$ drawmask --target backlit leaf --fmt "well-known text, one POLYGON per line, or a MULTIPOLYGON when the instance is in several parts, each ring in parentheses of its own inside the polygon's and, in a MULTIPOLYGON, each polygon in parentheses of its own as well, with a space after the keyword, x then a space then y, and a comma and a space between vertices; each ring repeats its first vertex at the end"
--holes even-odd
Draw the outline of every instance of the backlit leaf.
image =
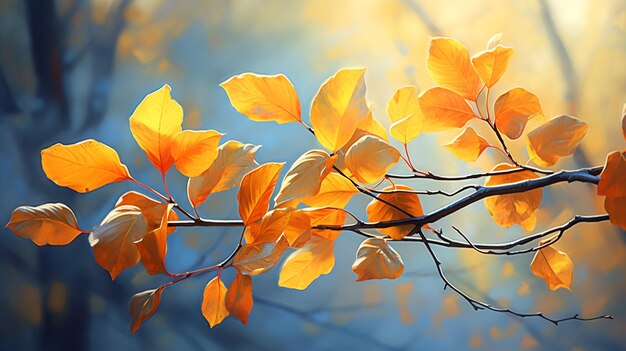
POLYGON ((310 115, 310 121, 316 136, 321 145, 334 152, 338 150, 348 142, 359 124, 366 118, 369 110, 365 98, 365 86, 364 77, 365 69, 342 69, 323 83, 313 100, 310 115))
POLYGON ((471 59, 476 72, 488 89, 497 83, 506 70, 514 51, 512 48, 497 45, 496 47, 478 54, 471 59))
POLYGON ((443 87, 451 90, 462 96, 464 99, 475 101, 482 84, 471 63, 467 48, 457 40, 449 38, 432 38, 430 46, 427 61, 429 73, 438 84, 443 87))
POLYGON ((282 267, 280 274, 278 285, 282 287, 303 290, 307 288, 311 283, 321 275, 330 273, 334 266, 335 260, 333 251, 335 242, 318 236, 314 236, 303 246, 295 251, 287 258, 282 267))
POLYGON ((444 88, 436 87, 424 91, 420 96, 420 104, 423 116, 422 132, 430 133, 442 131, 454 128, 459 128, 465 125, 466 122, 477 117, 467 103, 461 96, 450 90, 444 88))
MULTIPOLYGON (((540 205, 542 197, 542 189, 538 188, 526 192, 492 196, 485 199, 485 203, 495 222, 504 227, 509 227, 515 224, 522 224, 526 221, 535 216, 536 211, 540 205)), ((539 178, 536 174, 530 171, 523 171, 513 173, 491 176, 487 178, 485 186, 494 186, 519 182, 539 178)), ((493 168, 493 172, 508 170, 517 167, 509 164, 502 163, 493 168)), ((534 229, 533 222, 526 222, 527 226, 522 225, 526 231, 530 231, 534 229)))
POLYGON ((190 178, 188 183, 187 190, 189 201, 195 207, 199 206, 206 201, 207 197, 211 194, 231 189, 240 185, 241 180, 245 174, 256 168, 258 165, 254 159, 256 151, 261 147, 230 140, 222 145, 218 148, 218 153, 217 157, 207 170, 197 177, 190 178))
POLYGON ((404 271, 404 265, 400 256, 392 247, 388 245, 387 241, 381 238, 368 238, 362 242, 357 251, 356 255, 356 259, 351 269, 356 273, 358 277, 356 281, 361 281, 375 279, 395 279, 401 276, 404 271))
POLYGON ((275 199, 276 207, 295 207, 301 202, 317 194, 320 189, 321 183, 332 168, 335 159, 331 157, 326 151, 320 150, 309 150, 298 158, 289 169, 282 182, 281 187, 275 199))
POLYGON ((475 132, 473 128, 467 127, 454 139, 449 143, 442 146, 447 149, 462 161, 471 162, 475 161, 490 144, 485 138, 475 132))
POLYGON ((416 86, 406 86, 398 89, 388 103, 387 108, 387 112, 392 123, 400 120, 411 115, 418 114, 420 110, 420 107, 418 94, 418 90, 416 86))
POLYGON ((150 162, 164 175, 173 164, 175 160, 172 155, 171 151, 175 136, 182 131, 183 109, 175 100, 171 98, 171 87, 167 84, 154 92, 147 95, 138 106, 130 117, 130 128, 133 136, 143 151, 145 151, 150 162))
POLYGON ((291 208, 280 208, 269 211, 265 214, 259 222, 253 223, 247 226, 244 233, 245 239, 247 244, 253 244, 257 245, 262 243, 271 242, 276 242, 283 233, 289 222, 291 215, 295 210, 291 208))
POLYGON ((597 188, 597 195, 616 196, 626 196, 626 151, 615 151, 608 154, 607 157, 604 168, 601 173, 597 188))
MULTIPOLYGON (((161 228, 163 216, 168 207, 168 203, 161 202, 153 199, 143 194, 134 191, 130 191, 125 193, 120 197, 114 207, 119 207, 125 205, 132 205, 137 207, 142 211, 147 223, 147 231, 152 231, 160 227, 161 228)), ((169 211, 169 221, 177 220, 179 218, 174 211, 169 211)), ((170 234, 177 228, 172 227, 168 229, 170 234)))
POLYGON ((210 325, 211 328, 221 323, 229 314, 228 310, 226 309, 225 300, 227 292, 227 288, 219 277, 219 275, 210 281, 205 287, 203 294, 202 306, 201 310, 204 317, 210 325))
POLYGON ((284 163, 267 163, 250 172, 243 177, 238 195, 239 209, 239 214, 246 225, 254 222, 262 218, 264 214, 268 211, 270 199, 276 185, 280 173, 283 167, 284 163))
POLYGON ((83 233, 78 227, 77 221, 73 212, 68 206, 61 203, 50 203, 37 206, 21 206, 15 209, 12 214, 9 222, 6 226, 18 236, 32 240, 37 245, 65 245, 71 242, 79 235, 83 233))
POLYGON ((218 154, 218 145, 222 134, 213 130, 198 131, 192 130, 185 130, 175 136, 172 144, 171 151, 174 158, 177 169, 184 175, 188 177, 196 177, 206 170, 214 161, 218 154))
MULTIPOLYGON (((325 207, 319 208, 306 208, 301 211, 309 216, 310 222, 312 228, 319 225, 336 226, 343 226, 346 220, 347 212, 341 208, 325 207)), ((312 235, 322 237, 331 240, 336 240, 342 232, 338 230, 322 229, 312 229, 312 235)))
POLYGON ((220 84, 227 94, 233 107, 239 112, 254 121, 274 121, 280 124, 292 122, 301 122, 301 111, 299 99, 294 87, 287 77, 281 74, 269 76, 250 73, 246 73, 232 77, 228 80, 220 84))
POLYGON ((311 224, 309 216, 301 211, 297 210, 292 212, 290 216, 288 224, 284 232, 285 237, 286 237, 290 247, 294 247, 299 248, 311 238, 311 224))
POLYGON ((546 283, 549 289, 556 290, 559 288, 563 288, 570 289, 573 273, 573 263, 567 254, 561 251, 555 249, 551 246, 547 246, 537 251, 531 263, 530 267, 533 274, 543 279, 546 283))
POLYGON ((281 236, 277 242, 272 242, 257 244, 244 244, 234 257, 233 260, 233 266, 237 268, 242 274, 251 275, 253 276, 267 272, 277 263, 283 253, 288 247, 289 245, 285 236, 281 236))
MULTIPOLYGON (((386 141, 388 141, 387 133, 384 127, 377 119, 373 117, 371 106, 366 117, 357 127, 357 129, 354 134, 353 138, 361 131, 362 133, 367 134, 374 135, 386 141)), ((356 142, 360 137, 355 139, 356 142)))
POLYGON ((345 207, 352 197, 359 192, 352 182, 336 172, 331 172, 326 176, 322 182, 319 190, 316 195, 303 201, 309 206, 314 207, 323 207, 325 206, 342 208, 345 207))
POLYGON ((531 132, 527 136, 527 150, 532 161, 541 166, 552 166, 562 157, 572 155, 576 148, 588 130, 588 125, 583 121, 571 116, 561 115, 551 119, 531 132))
POLYGON ((381 179, 386 173, 400 158, 400 153, 392 146, 380 138, 373 136, 364 136, 351 146, 345 156, 345 161, 347 166, 351 173, 357 181, 367 184, 373 183, 381 179))
POLYGON ((41 151, 41 161, 43 169, 47 177, 58 185, 68 187, 82 193, 91 191, 113 182, 125 181, 131 178, 127 168, 121 161, 116 151, 108 146, 95 140, 90 139, 71 145, 56 144, 41 151))
POLYGON ((626 196, 606 196, 604 204, 604 208, 609 215, 610 222, 614 225, 619 227, 623 230, 626 230, 626 196))
POLYGON ((390 127, 390 133, 393 138, 402 143, 406 145, 420 134, 423 128, 422 125, 424 118, 420 110, 419 114, 410 115, 398 121, 393 123, 390 127))
POLYGON ((144 291, 136 294, 131 298, 130 305, 131 322, 130 327, 132 333, 136 332, 143 322, 149 318, 155 313, 159 306, 163 288, 158 288, 144 291))
POLYGON ((529 119, 538 116, 543 116, 542 109, 538 98, 533 94, 522 88, 514 88, 498 97, 494 105, 495 123, 498 130, 510 139, 516 139, 521 136, 529 119))
MULTIPOLYGON (((412 190, 409 186, 403 185, 396 185, 395 187, 391 186, 381 190, 387 192, 378 195, 377 198, 372 200, 367 207, 368 220, 371 222, 378 222, 395 220, 421 216, 424 214, 417 194, 406 192, 412 190), (387 202, 411 214, 410 216, 387 204, 387 202), (381 198, 383 201, 376 200, 381 198), (393 191, 393 193, 387 193, 393 191)), ((379 231, 387 235, 395 240, 400 240, 411 232, 415 226, 410 224, 406 224, 392 227, 379 229, 379 231)))
POLYGON ((145 234, 142 239, 136 242, 141 258, 141 262, 149 274, 167 273, 167 269, 165 265, 165 259, 167 252, 167 238, 169 229, 168 224, 168 220, 174 220, 178 217, 172 212, 173 204, 168 204, 162 214, 162 218, 159 227, 145 234), (170 218, 173 213, 174 218, 170 218))
POLYGON ((237 271, 237 274, 227 291, 225 298, 225 305, 230 315, 234 316, 244 324, 248 324, 248 317, 253 307, 252 284, 252 279, 249 275, 244 275, 237 271))

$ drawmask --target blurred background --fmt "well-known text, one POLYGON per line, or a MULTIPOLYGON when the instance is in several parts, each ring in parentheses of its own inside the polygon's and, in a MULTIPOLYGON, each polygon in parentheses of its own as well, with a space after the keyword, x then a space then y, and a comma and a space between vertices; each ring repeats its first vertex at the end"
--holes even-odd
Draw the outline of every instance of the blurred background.
MULTIPOLYGON (((473 55, 485 49, 490 36, 503 32, 502 43, 517 50, 507 72, 495 89, 494 97, 519 85, 538 95, 547 117, 568 113, 589 122, 589 131, 575 157, 561 160, 554 168, 572 168, 603 164, 608 151, 625 148, 619 125, 622 104, 626 101, 626 4, 623 0, 438 1, 408 0, 298 1, 0 0, 0 223, 7 223, 14 207, 62 201, 74 209, 83 228, 96 226, 124 191, 139 188, 120 182, 80 196, 47 180, 40 167, 39 150, 57 142, 68 144, 92 137, 115 148, 136 178, 160 190, 160 178, 130 134, 127 119, 144 96, 168 82, 185 111, 184 128, 215 129, 226 134, 221 140, 233 139, 263 146, 257 154, 258 162, 293 161, 306 150, 320 147, 302 126, 255 123, 234 111, 219 84, 238 73, 286 74, 297 88, 305 115, 320 84, 342 67, 367 67, 366 82, 376 118, 389 127, 385 108, 396 88, 413 83, 423 90, 434 85, 426 70, 427 47, 431 36, 451 36, 465 43, 473 55)), ((615 321, 567 322, 558 327, 539 319, 524 319, 488 311, 474 312, 462 299, 444 288, 424 247, 416 244, 393 244, 405 260, 406 272, 400 279, 357 283, 350 267, 361 238, 345 233, 337 240, 335 269, 302 292, 277 287, 278 268, 254 279, 255 304, 248 327, 231 318, 211 330, 200 312, 202 289, 212 276, 196 276, 165 291, 159 311, 134 334, 129 334, 129 299, 134 293, 161 285, 165 278, 148 276, 140 266, 128 270, 113 282, 95 262, 86 235, 65 247, 38 247, 3 228, 0 239, 0 350, 252 350, 311 349, 409 350, 494 349, 561 350, 626 350, 626 283, 626 235, 607 223, 583 224, 569 231, 556 247, 567 252, 576 265, 572 290, 549 291, 543 281, 529 273, 530 256, 486 257, 471 251, 436 249, 451 280, 475 298, 523 312, 541 311, 555 318, 613 313, 615 321)), ((237 229, 186 229, 170 237, 167 265, 173 273, 206 266, 222 259, 237 242, 237 229)), ((602 213, 602 203, 591 186, 560 184, 544 190, 537 231, 563 223, 574 215, 602 213)), ((487 170, 504 159, 489 150, 476 163, 462 163, 441 147, 459 131, 421 136, 409 146, 416 167, 447 175, 487 170)), ((452 236, 450 225, 456 225, 477 241, 504 242, 527 234, 518 227, 503 229, 493 223, 483 203, 478 203, 436 224, 452 236)), ((214 194, 200 210, 203 217, 236 218, 236 191, 214 194)), ((173 170, 167 176, 173 195, 184 205, 186 180, 173 170)), ((463 184, 411 183, 414 188, 454 190, 463 184)), ((450 198, 421 198, 426 212, 448 203, 450 198)), ((363 218, 368 199, 356 196, 348 207, 363 218)), ((522 138, 510 146, 519 159, 527 160, 522 138)))

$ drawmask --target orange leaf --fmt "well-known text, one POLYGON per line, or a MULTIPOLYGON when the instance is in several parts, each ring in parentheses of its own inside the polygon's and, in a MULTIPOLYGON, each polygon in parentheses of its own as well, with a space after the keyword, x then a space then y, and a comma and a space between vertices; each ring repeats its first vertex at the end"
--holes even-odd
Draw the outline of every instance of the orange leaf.
POLYGON ((280 124, 292 122, 301 122, 301 112, 300 103, 294 87, 287 77, 281 74, 270 76, 251 73, 246 73, 232 77, 228 80, 220 84, 227 94, 233 107, 239 112, 243 114, 253 121, 274 121, 280 124))
POLYGON ((134 243, 142 238, 147 232, 147 223, 145 218, 142 213, 140 208, 130 205, 124 205, 115 208, 106 216, 99 226, 95 228, 88 238, 94 252, 96 261, 99 265, 108 271, 113 280, 125 269, 136 265, 140 259, 139 251, 134 243))
POLYGON ((256 275, 264 273, 270 270, 278 261, 283 253, 288 247, 288 242, 284 235, 279 238, 277 242, 273 242, 257 244, 245 244, 242 247, 233 258, 233 266, 237 268, 242 274, 251 275, 256 275))
POLYGON ((401 276, 404 271, 404 265, 400 256, 392 247, 388 245, 387 241, 381 238, 368 238, 362 242, 357 251, 356 260, 352 266, 352 270, 356 273, 358 277, 356 281, 361 281, 375 279, 395 279, 401 276))
POLYGON ((331 172, 326 176, 322 182, 319 190, 316 195, 303 201, 309 206, 314 207, 321 207, 326 206, 342 208, 345 207, 352 197, 359 192, 352 182, 351 182, 343 176, 335 172, 331 172))
POLYGON ((171 150, 177 169, 184 175, 188 177, 194 177, 198 176, 207 169, 217 157, 218 153, 218 145, 222 134, 213 130, 198 131, 192 130, 186 130, 177 134, 174 138, 171 150))
POLYGON ((366 184, 371 184, 381 179, 386 173, 400 158, 400 153, 392 146, 380 138, 373 136, 364 136, 351 146, 347 152, 345 158, 346 165, 356 180, 366 184))
POLYGON ((250 172, 243 177, 238 195, 239 209, 239 213, 245 225, 255 222, 263 217, 269 208, 269 202, 277 182, 279 174, 283 167, 284 163, 267 163, 250 172))
MULTIPOLYGON (((392 193, 383 193, 378 195, 377 198, 372 200, 367 207, 368 220, 372 222, 387 221, 409 218, 410 217, 418 217, 424 214, 417 194, 405 192, 413 190, 409 186, 403 185, 396 185, 395 187, 391 186, 381 190, 385 192, 395 191, 392 193), (396 206, 411 214, 410 216, 387 204, 376 199, 380 199, 396 206)), ((392 227, 379 229, 379 231, 387 235, 395 240, 400 240, 411 232, 415 226, 410 224, 406 224, 392 227)))
POLYGON ((135 333, 144 321, 151 317, 155 313, 159 306, 163 288, 158 288, 144 291, 136 294, 131 298, 130 305, 131 325, 130 323, 131 332, 135 333))
POLYGON ((570 289, 573 272, 573 263, 567 254, 561 251, 555 249, 551 246, 547 246, 537 251, 531 263, 530 267, 533 274, 545 280, 546 283, 549 289, 556 290, 561 287, 563 288, 570 289))
POLYGON ((498 45, 494 48, 483 52, 473 57, 472 62, 476 72, 489 89, 497 83, 506 70, 514 51, 512 48, 511 48, 498 45))
POLYGON ((467 126, 457 137, 447 144, 442 145, 459 159, 468 162, 474 162, 490 144, 485 138, 475 132, 473 128, 467 126))
POLYGON ((76 218, 72 210, 67 206, 61 203, 48 203, 36 207, 28 206, 21 206, 14 210, 10 220, 6 227, 13 231, 17 236, 30 239, 37 245, 65 245, 71 242, 79 235, 84 232, 78 227, 76 218))
MULTIPOLYGON (((130 191, 125 193, 120 197, 114 207, 119 207, 125 205, 132 205, 140 208, 147 222, 147 230, 152 231, 160 227, 161 227, 163 216, 168 206, 168 204, 153 199, 143 194, 134 191, 130 191)), ((171 211, 170 210, 169 221, 177 220, 178 218, 175 212, 171 211)), ((170 234, 177 228, 172 227, 168 229, 170 234)))
POLYGON ((152 275, 162 273, 168 273, 167 269, 165 265, 165 259, 167 252, 167 238, 169 229, 168 222, 171 218, 173 204, 168 204, 162 214, 162 218, 159 227, 147 233, 141 240, 136 242, 137 247, 141 257, 141 261, 148 273, 152 275))
POLYGON ((245 236, 246 243, 255 245, 270 242, 276 242, 283 233, 289 222, 292 212, 295 210, 291 208, 280 208, 269 211, 265 214, 259 222, 253 223, 246 227, 244 234, 245 236))
POLYGON ((175 100, 171 98, 171 87, 167 84, 154 92, 147 95, 138 106, 130 117, 130 128, 133 136, 141 148, 145 151, 150 162, 164 175, 173 164, 175 160, 171 153, 171 151, 175 136, 182 131, 183 109, 175 100))
POLYGON ((225 305, 230 315, 234 316, 244 324, 248 324, 248 317, 253 307, 252 284, 252 279, 249 275, 244 275, 238 272, 234 280, 229 287, 225 297, 225 305))
POLYGON ((551 119, 531 132, 527 136, 527 150, 532 161, 541 166, 552 166, 562 157, 573 154, 578 145, 587 132, 588 124, 576 118, 565 115, 561 115, 551 119))
POLYGON ((420 96, 420 105, 424 118, 422 132, 430 133, 437 132, 464 126, 470 120, 477 117, 464 99, 453 91, 444 88, 436 87, 424 91, 420 96))
POLYGON ((281 270, 278 285, 282 287, 303 290, 307 288, 311 283, 321 275, 330 273, 334 266, 335 260, 333 251, 335 242, 318 236, 314 236, 303 246, 291 254, 284 263, 281 270))
POLYGON ((476 100, 481 87, 480 79, 470 61, 469 54, 467 48, 457 40, 449 38, 432 38, 430 46, 427 61, 429 73, 438 84, 457 93, 467 100, 476 100))
MULTIPOLYGON (((509 227, 515 224, 519 224, 523 226, 526 231, 531 231, 534 227, 533 222, 525 222, 534 217, 536 211, 540 205, 542 197, 542 191, 541 188, 519 193, 492 196, 485 199, 485 203, 495 222, 504 227, 509 227), (526 226, 522 225, 526 223, 526 226)), ((487 186, 494 186, 519 182, 539 178, 536 174, 530 171, 523 171, 508 174, 489 176, 484 184, 487 186)), ((495 172, 515 168, 517 167, 509 164, 502 163, 494 167, 492 171, 495 172)))
POLYGON ((600 180, 597 187, 597 195, 615 196, 618 197, 626 196, 626 152, 614 151, 607 155, 605 166, 600 176, 600 180))
POLYGON ((305 213, 299 210, 291 213, 287 227, 285 229, 284 234, 288 241, 290 247, 301 247, 305 243, 311 238, 311 224, 309 216, 305 213))
POLYGON ((357 127, 366 117, 369 110, 365 98, 365 89, 364 77, 365 69, 342 69, 323 83, 313 100, 310 113, 310 121, 320 144, 329 150, 335 152, 343 147, 350 139, 357 127))
POLYGON ((231 141, 225 143, 218 148, 218 153, 217 157, 207 170, 197 177, 190 178, 188 183, 187 190, 189 200, 193 207, 197 207, 204 203, 210 194, 231 189, 240 185, 241 180, 245 174, 254 169, 258 166, 254 159, 256 151, 261 147, 248 144, 243 144, 237 141, 231 141))
POLYGON ((614 225, 619 227, 623 230, 626 230, 626 196, 606 196, 604 204, 605 209, 609 215, 610 222, 614 225))
POLYGON ((626 103, 625 103, 622 110, 622 116, 621 120, 622 124, 622 131, 624 139, 626 140, 626 103))
POLYGON ((211 280, 205 287, 203 294, 202 306, 201 310, 204 317, 210 325, 211 328, 221 323, 229 314, 228 310, 226 309, 225 300, 227 292, 227 288, 218 276, 211 280))
POLYGON ((108 146, 95 140, 90 139, 71 145, 56 144, 41 151, 41 161, 43 169, 47 177, 58 185, 68 187, 82 193, 91 191, 113 182, 117 182, 132 179, 126 166, 122 164, 116 151, 108 146))
MULTIPOLYGON (((302 210, 302 212, 307 214, 310 218, 311 228, 319 225, 336 226, 340 226, 344 225, 346 219, 347 213, 345 210, 339 208, 327 207, 323 207, 319 208, 307 208, 302 210)), ((336 240, 342 231, 336 230, 330 230, 312 229, 312 235, 319 236, 331 240, 336 240)))
POLYGON ((542 109, 538 98, 533 94, 522 88, 514 88, 498 97, 494 105, 495 121, 496 128, 510 139, 516 139, 521 136, 529 119, 538 116, 543 116, 542 109))
POLYGON ((298 158, 292 165, 283 179, 279 192, 275 199, 276 207, 295 207, 301 202, 317 194, 320 189, 321 183, 328 173, 329 173, 336 158, 331 158, 327 152, 322 150, 309 150, 298 158))

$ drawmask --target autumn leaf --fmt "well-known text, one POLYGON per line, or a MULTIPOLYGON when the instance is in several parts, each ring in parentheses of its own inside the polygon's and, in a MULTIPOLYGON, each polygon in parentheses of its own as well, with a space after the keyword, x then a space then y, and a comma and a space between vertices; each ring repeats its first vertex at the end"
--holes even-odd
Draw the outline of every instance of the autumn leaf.
POLYGON ((622 133, 625 140, 626 140, 626 103, 623 105, 621 122, 622 124, 622 133))
POLYGON ((364 136, 351 146, 345 156, 346 165, 356 180, 362 183, 369 184, 373 183, 381 179, 386 173, 400 158, 400 153, 392 146, 380 138, 373 136, 364 136))
POLYGON ((150 162, 163 174, 174 164, 175 159, 171 152, 175 136, 182 131, 183 109, 175 100, 171 98, 171 87, 167 84, 154 92, 147 95, 138 106, 130 117, 130 128, 133 136, 141 148, 147 155, 150 162))
POLYGON ((626 208, 626 176, 626 152, 614 151, 607 156, 604 168, 600 176, 600 180, 597 187, 597 194, 606 196, 604 204, 605 209, 609 215, 610 221, 612 224, 626 230, 626 211, 623 210, 626 208))
POLYGON ((338 230, 322 229, 314 229, 314 227, 319 225, 334 226, 340 226, 344 225, 347 216, 347 212, 341 208, 325 207, 321 207, 317 208, 306 208, 301 211, 308 215, 312 229, 312 235, 322 237, 331 240, 336 240, 342 232, 338 230))
POLYGON ((284 235, 275 242, 271 242, 258 244, 244 244, 240 250, 236 254, 233 259, 233 266, 237 268, 242 274, 251 275, 253 276, 267 272, 276 264, 289 245, 284 235))
POLYGON ((317 236, 313 236, 305 245, 295 251, 287 258, 282 267, 280 274, 278 285, 282 287, 303 290, 307 288, 311 283, 321 275, 330 273, 334 266, 335 260, 333 251, 334 247, 334 241, 317 236))
POLYGON ((290 247, 298 248, 305 244, 311 237, 311 224, 309 216, 305 213, 299 210, 296 210, 291 213, 288 224, 284 231, 284 236, 286 237, 290 247))
POLYGON ((422 93, 419 100, 424 120, 423 123, 422 132, 430 133, 442 131, 454 128, 459 128, 463 126, 470 120, 474 118, 478 118, 464 99, 453 91, 440 87, 436 87, 427 90, 422 93))
POLYGON ((78 226, 76 218, 73 212, 67 205, 60 203, 49 203, 37 206, 21 206, 15 209, 12 214, 10 220, 6 226, 18 236, 32 240, 37 245, 65 245, 71 242, 79 235, 85 233, 78 226))
POLYGON ((478 159, 478 158, 486 148, 490 146, 488 141, 480 135, 475 132, 473 128, 468 127, 450 142, 442 146, 447 149, 459 159, 468 162, 472 162, 478 159))
POLYGON ((406 86, 396 90, 396 91, 388 103, 387 110, 388 115, 392 123, 400 120, 415 114, 419 114, 420 108, 418 93, 418 90, 416 86, 406 86))
MULTIPOLYGON (((404 185, 389 186, 381 191, 384 193, 379 194, 376 199, 372 200, 367 207, 366 211, 368 216, 368 220, 372 222, 377 222, 397 220, 412 217, 418 217, 424 214, 418 197, 416 194, 408 192, 413 190, 408 186, 404 185), (410 216, 389 205, 389 203, 411 214, 410 216)), ((395 240, 400 240, 411 232, 415 226, 411 224, 402 225, 379 229, 379 231, 387 235, 395 240)))
POLYGON ((430 45, 427 61, 429 73, 438 84, 443 87, 451 90, 462 96, 464 99, 476 101, 481 85, 480 79, 470 61, 469 54, 467 48, 457 40, 449 38, 432 38, 430 45))
POLYGON ((255 222, 263 217, 264 214, 268 211, 270 199, 276 185, 280 173, 283 167, 284 163, 267 163, 250 172, 244 176, 241 182, 240 189, 237 196, 239 204, 239 213, 245 225, 255 222))
POLYGON ((241 180, 245 174, 258 167, 254 159, 256 151, 261 147, 230 140, 218 148, 218 155, 209 168, 197 177, 190 178, 188 182, 187 191, 189 200, 193 207, 197 207, 204 203, 211 194, 231 189, 240 185, 241 180))
POLYGON ((41 161, 43 169, 47 177, 59 186, 68 187, 78 192, 83 193, 91 191, 113 182, 117 182, 132 179, 126 166, 122 164, 116 151, 108 146, 93 139, 89 139, 72 145, 56 144, 41 151, 41 161))
POLYGON ((252 279, 249 275, 244 275, 237 271, 237 274, 227 291, 225 298, 225 306, 230 315, 234 316, 244 324, 248 324, 248 317, 253 307, 252 284, 252 279))
MULTIPOLYGON (((504 227, 509 227, 515 224, 520 224, 526 231, 530 231, 534 229, 534 220, 535 212, 539 208, 542 197, 542 189, 539 188, 524 192, 492 196, 485 199, 485 203, 491 215, 496 223, 504 227)), ((522 171, 511 173, 491 176, 487 178, 485 186, 494 186, 519 182, 539 178, 536 174, 530 171, 522 171)), ((497 172, 517 168, 512 165, 503 163, 494 167, 492 172, 497 172)))
POLYGON ((280 124, 292 122, 301 122, 301 111, 300 102, 294 87, 287 77, 281 74, 272 76, 250 73, 246 73, 232 77, 228 80, 220 84, 227 94, 233 107, 239 112, 254 121, 274 121, 280 124))
POLYGON ((623 230, 626 230, 626 211, 623 209, 626 209, 626 196, 606 196, 604 204, 605 209, 609 215, 610 222, 614 225, 619 227, 623 230))
POLYGON ((295 207, 301 202, 309 198, 318 193, 323 180, 331 170, 336 158, 331 158, 327 152, 322 150, 309 150, 298 158, 292 165, 283 179, 280 189, 275 199, 276 207, 295 207))
POLYGON ((489 88, 493 87, 499 80, 506 70, 514 51, 512 48, 497 45, 495 48, 487 50, 477 55, 472 58, 472 63, 476 72, 488 89, 489 88))
POLYGON ((522 134, 529 119, 538 116, 543 116, 543 112, 538 98, 533 94, 522 88, 514 88, 499 96, 494 105, 495 123, 498 130, 512 140, 519 138, 522 134))
POLYGON ((186 130, 177 134, 174 138, 171 148, 171 152, 178 170, 184 175, 188 177, 194 177, 198 176, 208 168, 218 156, 218 145, 222 134, 213 130, 198 131, 192 130, 186 130))
POLYGON ((130 305, 131 325, 130 323, 131 332, 134 333, 138 330, 142 323, 149 318, 155 313, 159 306, 163 288, 157 288, 140 292, 134 295, 133 296, 130 301, 130 305))
POLYGON ((134 243, 142 238, 147 232, 147 222, 139 207, 129 205, 123 205, 113 209, 93 231, 88 238, 94 252, 96 261, 99 265, 108 271, 113 280, 125 269, 136 265, 140 259, 140 253, 134 243))
POLYGON ((218 276, 211 280, 205 287, 203 294, 202 306, 201 310, 204 317, 212 328, 222 322, 229 314, 228 310, 226 309, 225 300, 227 292, 227 288, 226 287, 218 275, 218 276))
POLYGON ((247 226, 244 233, 245 240, 247 244, 253 244, 257 245, 262 243, 273 242, 277 241, 283 233, 286 227, 288 226, 291 215, 295 210, 291 208, 279 208, 270 211, 265 214, 259 222, 253 223, 247 226))
POLYGON ((335 152, 343 147, 350 139, 357 127, 366 117, 369 110, 365 98, 365 86, 364 77, 365 69, 342 69, 323 83, 313 100, 310 113, 310 121, 320 144, 329 150, 335 152))
MULTIPOLYGON (((530 267, 533 274, 543 279, 546 283, 549 289, 556 290, 559 288, 563 288, 570 289, 573 273, 573 263, 567 254, 561 251, 555 249, 551 246, 547 246, 537 251, 531 263, 530 267)), ((542 241, 540 245, 545 244, 542 241)))
MULTIPOLYGON (((169 204, 155 200, 143 194, 134 191, 130 191, 125 193, 120 197, 114 207, 119 207, 125 205, 130 205, 138 207, 144 216, 147 223, 147 231, 152 231, 160 227, 161 227, 164 214, 168 207, 169 204)), ((174 211, 169 211, 169 221, 178 220, 178 217, 174 211)), ((168 233, 170 234, 175 231, 176 227, 170 227, 168 233)))
MULTIPOLYGON (((387 133, 385 128, 383 126, 377 119, 373 117, 372 109, 370 105, 368 113, 365 119, 358 125, 356 130, 351 139, 355 141, 361 138, 359 137, 367 134, 376 136, 386 141, 388 141, 387 133)), ((349 142, 348 144, 344 145, 344 148, 351 145, 349 142)))
POLYGON ((527 150, 532 161, 541 166, 552 166, 562 157, 572 155, 576 148, 588 130, 588 124, 572 116, 562 115, 551 119, 531 132, 527 136, 527 150))
POLYGON ((353 183, 345 177, 335 172, 330 172, 324 179, 317 194, 303 201, 306 205, 313 207, 323 207, 325 206, 342 208, 346 206, 352 197, 359 192, 353 183))
POLYGON ((168 224, 168 220, 174 220, 178 217, 172 212, 173 204, 168 204, 162 214, 162 218, 159 227, 145 234, 136 244, 140 254, 142 264, 146 269, 148 273, 152 275, 162 273, 167 273, 167 269, 165 265, 165 259, 167 252, 167 238, 169 229, 168 224), (173 213, 174 218, 170 218, 173 213))
POLYGON ((351 269, 356 273, 358 277, 356 281, 361 281, 375 279, 395 279, 401 276, 404 271, 404 265, 400 256, 392 247, 388 245, 387 241, 381 238, 368 238, 362 242, 357 251, 356 255, 356 259, 351 269))

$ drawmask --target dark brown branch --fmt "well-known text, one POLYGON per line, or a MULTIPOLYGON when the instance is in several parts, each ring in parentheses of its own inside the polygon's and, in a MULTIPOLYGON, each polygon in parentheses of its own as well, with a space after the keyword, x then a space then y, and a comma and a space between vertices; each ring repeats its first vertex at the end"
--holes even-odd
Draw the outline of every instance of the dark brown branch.
POLYGON ((426 174, 415 173, 406 175, 391 174, 387 174, 386 177, 396 179, 425 179, 439 181, 462 181, 474 179, 487 177, 495 175, 501 175, 514 173, 521 172, 527 170, 531 170, 538 173, 546 175, 554 173, 554 172, 547 170, 541 170, 533 168, 522 168, 518 167, 504 170, 476 173, 466 175, 454 176, 446 176, 434 174, 430 172, 426 172, 426 174))

